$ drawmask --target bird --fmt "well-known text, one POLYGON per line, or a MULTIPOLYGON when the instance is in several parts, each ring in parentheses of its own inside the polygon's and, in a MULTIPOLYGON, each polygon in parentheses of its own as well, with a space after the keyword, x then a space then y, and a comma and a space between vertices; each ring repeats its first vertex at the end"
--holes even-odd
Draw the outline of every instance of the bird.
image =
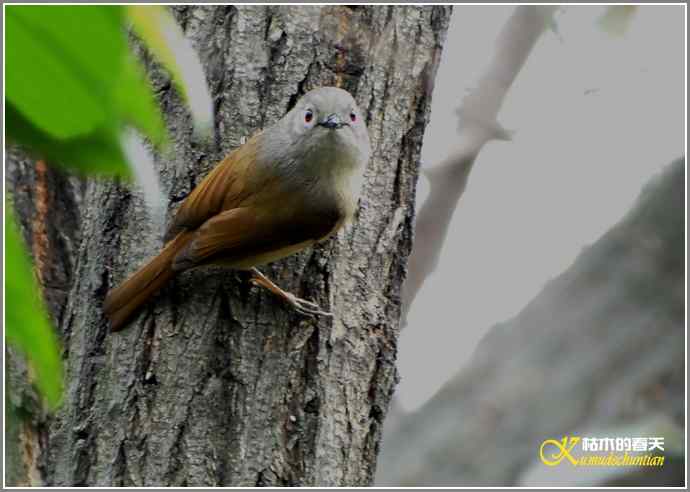
POLYGON ((371 154, 371 146, 365 119, 353 96, 345 90, 337 87, 319 87, 309 91, 276 123, 256 134, 221 160, 182 202, 169 224, 161 252, 106 295, 102 308, 114 332, 124 328, 135 313, 167 283, 180 272, 207 265, 218 265, 251 272, 251 283, 267 289, 304 315, 333 316, 315 303, 298 297, 275 284, 257 268, 295 253, 329 238, 354 217, 365 169, 371 154))

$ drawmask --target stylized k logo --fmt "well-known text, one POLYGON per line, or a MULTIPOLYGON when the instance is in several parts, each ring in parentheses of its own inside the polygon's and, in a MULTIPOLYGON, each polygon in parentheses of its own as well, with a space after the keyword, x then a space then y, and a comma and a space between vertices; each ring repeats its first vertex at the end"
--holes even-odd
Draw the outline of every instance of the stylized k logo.
POLYGON ((570 453, 574 446, 580 441, 580 437, 570 437, 564 436, 560 442, 554 439, 547 439, 541 444, 539 452, 542 462, 548 466, 556 466, 566 457, 574 466, 577 466, 578 462, 570 453), (546 446, 555 446, 557 451, 550 454, 545 453, 546 446))

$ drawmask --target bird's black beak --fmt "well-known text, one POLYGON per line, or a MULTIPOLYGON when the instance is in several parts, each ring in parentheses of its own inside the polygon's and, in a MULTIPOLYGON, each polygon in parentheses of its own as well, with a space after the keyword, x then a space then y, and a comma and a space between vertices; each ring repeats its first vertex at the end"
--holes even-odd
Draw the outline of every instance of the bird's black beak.
POLYGON ((329 115, 323 120, 319 124, 319 125, 329 129, 336 129, 340 128, 346 124, 342 122, 337 114, 334 113, 329 115))

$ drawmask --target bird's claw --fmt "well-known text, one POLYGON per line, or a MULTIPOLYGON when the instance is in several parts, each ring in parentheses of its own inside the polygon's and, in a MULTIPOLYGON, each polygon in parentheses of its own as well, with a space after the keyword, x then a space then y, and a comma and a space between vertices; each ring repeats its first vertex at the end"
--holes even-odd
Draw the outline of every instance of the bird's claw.
POLYGON ((291 304, 296 311, 302 314, 311 316, 318 315, 328 317, 333 317, 333 314, 322 310, 319 305, 315 303, 295 296, 290 293, 286 301, 291 304))
POLYGON ((257 286, 265 287, 276 295, 282 298, 301 314, 309 316, 314 316, 318 315, 328 317, 333 317, 333 314, 322 310, 318 304, 298 297, 291 293, 284 291, 264 277, 257 277, 250 278, 250 283, 257 286))

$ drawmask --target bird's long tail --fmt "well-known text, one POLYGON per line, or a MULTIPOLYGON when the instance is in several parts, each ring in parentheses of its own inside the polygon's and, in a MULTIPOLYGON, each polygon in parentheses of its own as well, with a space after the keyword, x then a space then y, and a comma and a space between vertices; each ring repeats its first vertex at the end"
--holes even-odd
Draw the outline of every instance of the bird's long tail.
POLYGON ((125 324, 134 313, 167 283, 177 272, 173 271, 172 266, 173 261, 178 252, 187 245, 192 236, 189 232, 182 232, 167 244, 159 255, 138 270, 120 285, 108 293, 104 302, 104 311, 110 320, 112 330, 117 331, 123 328, 125 324))

